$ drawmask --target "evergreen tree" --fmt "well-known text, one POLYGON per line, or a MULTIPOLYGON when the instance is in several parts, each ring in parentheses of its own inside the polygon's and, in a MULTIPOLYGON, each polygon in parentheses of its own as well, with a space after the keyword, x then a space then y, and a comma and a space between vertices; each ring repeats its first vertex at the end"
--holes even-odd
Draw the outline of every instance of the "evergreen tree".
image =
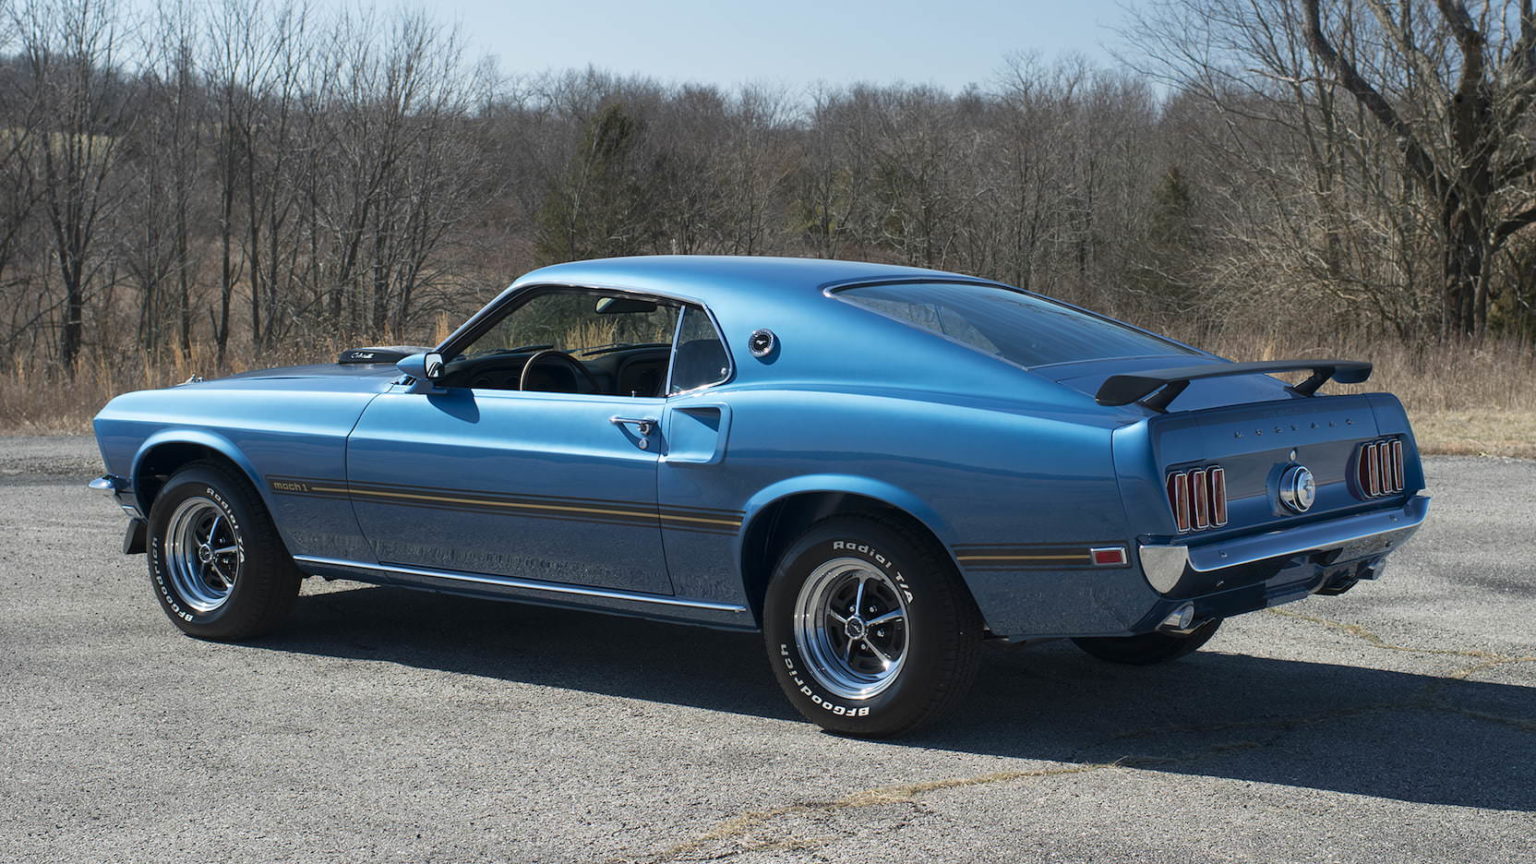
POLYGON ((1197 220, 1193 190, 1178 167, 1172 165, 1162 176, 1154 190, 1140 252, 1136 259, 1133 281, 1139 290, 1156 298, 1167 311, 1176 312, 1187 309, 1195 300, 1196 266, 1203 243, 1202 233, 1197 220))
POLYGON ((644 131, 642 122, 627 111, 622 103, 613 102, 587 121, 580 146, 563 175, 554 185, 538 215, 535 254, 540 264, 595 258, 638 254, 646 250, 648 235, 648 183, 640 165, 639 151, 644 131))

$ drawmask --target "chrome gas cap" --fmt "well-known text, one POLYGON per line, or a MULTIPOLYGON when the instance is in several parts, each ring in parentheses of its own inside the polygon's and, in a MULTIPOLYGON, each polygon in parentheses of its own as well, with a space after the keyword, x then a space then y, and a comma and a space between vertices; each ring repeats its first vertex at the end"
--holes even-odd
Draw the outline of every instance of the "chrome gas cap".
POLYGON ((1303 465, 1289 465, 1282 474, 1279 486, 1279 498, 1284 508, 1297 513, 1304 513, 1312 507, 1316 497, 1316 485, 1312 472, 1303 465))

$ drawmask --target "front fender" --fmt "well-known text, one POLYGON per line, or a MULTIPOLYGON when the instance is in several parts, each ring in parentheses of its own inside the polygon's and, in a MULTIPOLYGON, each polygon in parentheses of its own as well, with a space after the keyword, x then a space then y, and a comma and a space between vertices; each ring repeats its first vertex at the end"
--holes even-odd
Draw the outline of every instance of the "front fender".
POLYGON ((142 443, 133 457, 130 476, 135 503, 141 513, 147 514, 150 502, 144 499, 144 490, 140 480, 146 459, 155 449, 168 445, 190 445, 204 447, 216 452, 228 459, 243 471, 264 501, 266 496, 262 476, 244 453, 224 435, 206 429, 173 427, 155 432, 142 443))

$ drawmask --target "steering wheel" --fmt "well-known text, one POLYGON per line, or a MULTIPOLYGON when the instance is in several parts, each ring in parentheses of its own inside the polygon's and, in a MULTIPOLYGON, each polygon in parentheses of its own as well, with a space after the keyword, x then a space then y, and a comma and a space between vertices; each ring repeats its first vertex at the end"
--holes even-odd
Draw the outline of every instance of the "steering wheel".
POLYGON ((583 364, 566 352, 551 348, 538 351, 528 358, 520 373, 518 389, 525 391, 529 389, 530 372, 538 365, 553 361, 572 372, 574 389, 567 392, 584 393, 592 393, 598 390, 597 382, 583 364))

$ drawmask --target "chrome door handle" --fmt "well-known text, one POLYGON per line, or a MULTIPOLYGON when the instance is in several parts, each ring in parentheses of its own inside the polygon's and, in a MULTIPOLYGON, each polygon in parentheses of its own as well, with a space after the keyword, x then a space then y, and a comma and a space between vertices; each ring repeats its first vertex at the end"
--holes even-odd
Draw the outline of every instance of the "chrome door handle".
POLYGON ((635 418, 618 416, 614 416, 609 419, 613 424, 624 426, 634 426, 638 434, 643 437, 649 436, 658 421, 654 418, 635 418))

